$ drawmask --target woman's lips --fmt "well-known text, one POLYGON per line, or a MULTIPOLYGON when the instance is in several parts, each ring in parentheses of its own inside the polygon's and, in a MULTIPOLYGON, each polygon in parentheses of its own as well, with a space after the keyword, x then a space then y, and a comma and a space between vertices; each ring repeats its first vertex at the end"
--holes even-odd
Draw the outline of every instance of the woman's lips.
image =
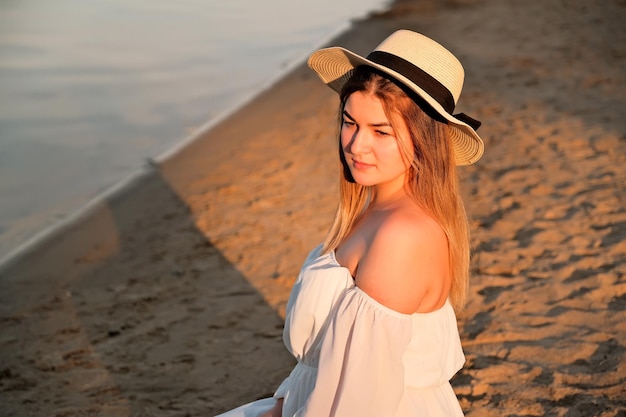
POLYGON ((364 170, 370 168, 374 166, 373 164, 369 164, 359 161, 355 159, 352 159, 353 164, 354 168, 361 170, 364 170))

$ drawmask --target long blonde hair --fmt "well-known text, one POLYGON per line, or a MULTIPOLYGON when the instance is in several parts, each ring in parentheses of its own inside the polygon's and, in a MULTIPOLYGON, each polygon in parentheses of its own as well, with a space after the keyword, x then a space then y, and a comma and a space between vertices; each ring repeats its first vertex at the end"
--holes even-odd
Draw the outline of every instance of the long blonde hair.
MULTIPOLYGON (((393 81, 388 75, 380 73, 371 67, 362 66, 356 68, 350 79, 346 82, 340 94, 339 126, 341 126, 342 115, 345 104, 351 94, 358 91, 369 93, 380 99, 386 115, 392 125, 402 117, 408 129, 414 149, 409 149, 402 141, 398 141, 402 154, 410 163, 408 179, 408 185, 412 198, 431 216, 439 223, 447 237, 449 250, 449 261, 451 276, 450 298, 455 308, 460 309, 464 305, 469 284, 469 230, 465 209, 460 195, 455 162, 449 135, 447 122, 416 94, 393 81)), ((324 252, 336 249, 349 233, 356 222, 366 209, 370 198, 371 188, 357 184, 352 177, 344 157, 339 139, 339 155, 341 164, 340 185, 340 200, 332 225, 327 235, 324 245, 324 252)))

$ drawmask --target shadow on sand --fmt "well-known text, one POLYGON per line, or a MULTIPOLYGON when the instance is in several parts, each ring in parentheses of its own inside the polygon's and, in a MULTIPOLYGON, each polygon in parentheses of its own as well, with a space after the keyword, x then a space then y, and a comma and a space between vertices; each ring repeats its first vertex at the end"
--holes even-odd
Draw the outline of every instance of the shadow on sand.
POLYGON ((61 231, 0 271, 0 409, 3 416, 52 415, 167 416, 192 415, 209 416, 237 405, 224 402, 222 393, 238 392, 250 400, 270 395, 293 364, 281 341, 283 321, 247 281, 196 228, 188 209, 162 178, 157 169, 152 168, 126 190, 106 200, 94 211, 67 230, 61 231), (276 357, 284 357, 284 367, 275 369, 276 357), (133 265, 133 273, 128 275, 128 265, 133 265))

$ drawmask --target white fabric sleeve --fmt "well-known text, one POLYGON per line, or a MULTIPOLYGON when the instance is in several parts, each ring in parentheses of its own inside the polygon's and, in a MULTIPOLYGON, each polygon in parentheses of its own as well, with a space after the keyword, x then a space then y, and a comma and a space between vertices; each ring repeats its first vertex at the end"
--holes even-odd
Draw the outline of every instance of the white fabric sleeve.
POLYGON ((353 281, 348 272, 343 272, 343 279, 335 274, 327 274, 327 267, 309 269, 306 278, 297 280, 293 288, 287 306, 285 322, 285 329, 283 333, 283 340, 286 347, 298 361, 302 360, 309 351, 316 343, 316 339, 323 330, 329 320, 328 313, 333 307, 346 289, 353 285, 353 281))
POLYGON ((318 374, 314 389, 303 408, 296 415, 300 417, 317 417, 321 416, 338 417, 382 417, 394 415, 404 391, 404 376, 403 355, 411 337, 412 329, 411 316, 397 312, 382 305, 355 286, 346 290, 339 300, 321 346, 318 374))

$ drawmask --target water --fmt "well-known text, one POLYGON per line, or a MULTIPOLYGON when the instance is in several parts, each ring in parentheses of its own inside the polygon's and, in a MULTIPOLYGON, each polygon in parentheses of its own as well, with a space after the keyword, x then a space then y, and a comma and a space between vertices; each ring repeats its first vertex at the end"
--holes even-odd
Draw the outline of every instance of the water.
POLYGON ((56 0, 5 0, 0 3, 0 258, 45 228, 54 225, 98 194, 136 170, 149 158, 155 157, 190 135, 197 128, 229 111, 325 41, 354 18, 385 6, 386 0, 320 0, 313 2, 290 0, 150 0, 56 0))

